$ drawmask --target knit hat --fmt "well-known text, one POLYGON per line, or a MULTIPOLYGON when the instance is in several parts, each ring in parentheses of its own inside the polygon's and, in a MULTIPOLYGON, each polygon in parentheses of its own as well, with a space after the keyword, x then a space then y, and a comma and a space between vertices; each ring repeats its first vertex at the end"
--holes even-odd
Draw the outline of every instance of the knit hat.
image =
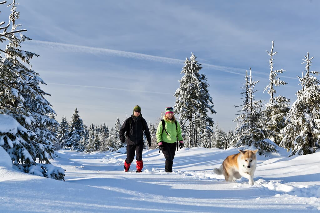
POLYGON ((133 111, 140 112, 141 112, 141 107, 138 105, 136 105, 133 110, 133 111))
POLYGON ((165 111, 165 114, 172 113, 173 113, 173 108, 171 107, 167 107, 165 111))

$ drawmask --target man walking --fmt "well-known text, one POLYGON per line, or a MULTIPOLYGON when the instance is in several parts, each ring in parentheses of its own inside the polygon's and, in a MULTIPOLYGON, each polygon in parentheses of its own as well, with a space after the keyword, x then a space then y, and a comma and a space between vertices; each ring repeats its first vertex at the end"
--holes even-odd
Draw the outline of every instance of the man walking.
POLYGON ((143 133, 145 134, 148 142, 148 146, 151 147, 151 139, 149 130, 146 122, 141 113, 141 106, 136 105, 133 110, 133 115, 126 119, 120 129, 119 136, 120 134, 120 139, 122 143, 127 142, 127 157, 124 163, 124 168, 125 172, 129 172, 128 171, 136 153, 136 172, 141 172, 143 167, 142 155, 143 147, 143 133))

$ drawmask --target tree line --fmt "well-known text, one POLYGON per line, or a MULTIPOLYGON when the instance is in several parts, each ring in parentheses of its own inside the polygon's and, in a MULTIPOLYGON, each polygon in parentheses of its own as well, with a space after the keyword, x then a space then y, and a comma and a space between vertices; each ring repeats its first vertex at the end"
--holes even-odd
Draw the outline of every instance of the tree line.
MULTIPOLYGON (((270 97, 269 101, 265 104, 260 100, 256 100, 255 95, 257 91, 255 87, 259 82, 253 80, 251 67, 245 74, 241 94, 243 102, 237 106, 239 109, 234 121, 238 124, 233 131, 225 132, 216 126, 211 116, 217 112, 214 109, 213 100, 208 90, 209 86, 206 76, 200 73, 202 68, 195 55, 192 53, 191 57, 186 59, 185 64, 181 72, 183 76, 180 81, 180 85, 174 95, 176 99, 174 108, 181 124, 183 138, 187 147, 198 147, 226 149, 230 147, 251 147, 259 150, 259 154, 267 155, 273 152, 278 152, 277 147, 282 147, 288 150, 290 155, 301 154, 312 154, 319 148, 320 128, 320 90, 319 81, 315 76, 318 72, 310 70, 313 57, 310 57, 308 52, 303 61, 305 65, 305 69, 301 77, 297 77, 302 88, 296 93, 297 99, 290 107, 290 100, 283 96, 277 94, 276 88, 280 86, 285 86, 287 83, 278 77, 286 70, 274 70, 274 56, 278 53, 274 51, 274 42, 272 41, 271 51, 267 51, 269 58, 269 82, 264 91, 268 93, 270 97)), ((118 133, 121 123, 118 118, 115 125, 111 130, 112 137, 109 136, 108 127, 91 125, 89 128, 84 128, 82 139, 77 139, 77 144, 81 144, 78 150, 89 151, 94 151, 117 150, 122 146, 118 137, 118 133)), ((73 120, 67 127, 64 120, 60 125, 58 136, 61 146, 74 148, 79 145, 70 145, 75 137, 72 132, 75 125, 73 120), (62 126, 66 129, 71 128, 71 133, 68 133, 67 139, 63 139, 62 132, 67 132, 70 130, 61 130, 62 126)), ((149 127, 153 140, 153 147, 156 147, 156 125, 150 123, 149 127)), ((77 117, 74 113, 72 120, 77 117)))

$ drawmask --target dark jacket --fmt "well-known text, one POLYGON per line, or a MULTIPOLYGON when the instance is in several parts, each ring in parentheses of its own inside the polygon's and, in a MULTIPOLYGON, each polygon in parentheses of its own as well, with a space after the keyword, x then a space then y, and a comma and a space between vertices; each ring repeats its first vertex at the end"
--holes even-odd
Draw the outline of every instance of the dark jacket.
POLYGON ((120 129, 119 133, 121 142, 123 143, 126 141, 128 145, 135 145, 142 144, 143 142, 143 132, 144 132, 147 138, 147 140, 149 144, 151 143, 151 139, 149 130, 147 124, 145 120, 141 115, 137 117, 136 117, 132 115, 132 116, 126 119, 120 129))

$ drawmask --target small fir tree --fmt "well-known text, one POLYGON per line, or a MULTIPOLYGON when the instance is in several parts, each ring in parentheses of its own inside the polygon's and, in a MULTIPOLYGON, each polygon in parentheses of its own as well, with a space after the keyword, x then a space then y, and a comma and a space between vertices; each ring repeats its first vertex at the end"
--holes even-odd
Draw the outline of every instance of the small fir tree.
POLYGON ((262 104, 261 100, 256 101, 253 94, 257 91, 254 88, 258 81, 253 81, 251 73, 251 67, 249 76, 246 71, 245 82, 243 89, 245 90, 240 94, 244 94, 244 99, 240 113, 235 120, 238 124, 235 132, 234 142, 237 147, 243 146, 247 146, 251 147, 252 146, 258 149, 260 154, 265 154, 269 152, 275 152, 276 150, 275 144, 271 143, 266 138, 265 131, 263 127, 263 123, 261 121, 262 114, 261 113, 262 104))
POLYGON ((107 126, 105 125, 107 124, 104 124, 100 126, 100 131, 98 137, 99 137, 100 145, 100 151, 105 151, 109 150, 108 145, 107 147, 107 142, 109 135, 109 130, 107 126))
POLYGON ((306 64, 305 69, 305 73, 306 74, 302 73, 302 77, 299 77, 300 85, 303 87, 297 93, 297 100, 293 104, 288 114, 287 125, 282 131, 283 135, 283 139, 280 145, 286 148, 290 151, 292 155, 298 154, 303 155, 314 153, 319 147, 320 133, 320 126, 319 122, 320 116, 320 83, 318 79, 314 75, 319 73, 315 71, 310 71, 311 61, 313 58, 309 58, 309 54, 308 52, 303 61, 306 64))
POLYGON ((157 142, 156 133, 157 129, 155 125, 151 123, 149 125, 149 130, 151 138, 151 147, 155 148, 157 146, 157 142))
POLYGON ((180 79, 180 87, 175 91, 176 102, 174 107, 177 114, 179 114, 179 118, 181 126, 183 132, 186 132, 188 142, 187 146, 197 146, 202 135, 204 130, 208 129, 212 129, 214 123, 212 119, 208 113, 217 113, 213 108, 213 102, 208 90, 209 85, 205 75, 198 73, 202 68, 196 59, 196 56, 192 53, 190 59, 187 58, 184 66, 181 73, 185 75, 180 79))
POLYGON ((69 125, 67 121, 66 117, 62 117, 62 121, 61 121, 57 131, 57 138, 61 148, 65 147, 67 142, 69 138, 70 133, 69 130, 69 125))
POLYGON ((72 149, 77 150, 79 149, 79 143, 80 141, 84 136, 85 131, 82 119, 80 117, 79 112, 76 108, 71 120, 70 127, 70 133, 68 142, 67 142, 66 146, 72 149))
POLYGON ((277 76, 285 71, 282 69, 278 70, 274 70, 273 61, 274 61, 273 56, 278 52, 274 52, 274 43, 272 40, 272 47, 270 52, 267 51, 270 57, 269 62, 270 66, 269 83, 265 89, 270 96, 269 102, 267 103, 264 111, 263 112, 263 121, 265 125, 266 133, 266 137, 274 141, 278 146, 282 139, 280 131, 285 127, 285 122, 286 116, 289 110, 289 104, 290 100, 282 96, 275 97, 276 91, 275 87, 282 85, 286 85, 287 83, 281 80, 277 76))

